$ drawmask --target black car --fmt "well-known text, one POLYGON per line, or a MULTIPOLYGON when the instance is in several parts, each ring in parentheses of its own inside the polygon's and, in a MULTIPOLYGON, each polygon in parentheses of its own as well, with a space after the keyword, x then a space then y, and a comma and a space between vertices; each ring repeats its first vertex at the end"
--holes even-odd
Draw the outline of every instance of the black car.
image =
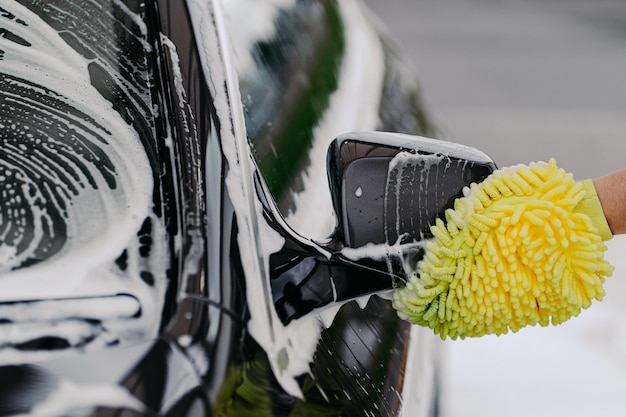
POLYGON ((96 416, 430 416, 438 414, 441 345, 433 334, 399 319, 387 296, 403 275, 397 263, 419 255, 419 245, 410 245, 427 233, 428 219, 412 220, 416 211, 432 218, 465 183, 491 169, 490 161, 471 155, 483 167, 475 171, 460 163, 448 181, 413 173, 413 180, 432 185, 409 203, 387 200, 389 163, 400 151, 421 155, 440 154, 442 147, 467 159, 467 154, 430 140, 371 132, 391 131, 431 137, 437 134, 420 102, 417 83, 378 24, 356 0, 2 0, 0 12, 0 415, 96 416), (399 242, 413 248, 397 259, 367 253, 373 242, 386 247, 399 242), (385 216, 393 202, 395 217, 385 216))

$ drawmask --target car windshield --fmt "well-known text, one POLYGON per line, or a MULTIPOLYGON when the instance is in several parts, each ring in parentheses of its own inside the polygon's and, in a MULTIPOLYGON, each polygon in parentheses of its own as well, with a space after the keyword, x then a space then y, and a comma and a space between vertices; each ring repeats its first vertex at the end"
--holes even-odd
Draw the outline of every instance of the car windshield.
POLYGON ((121 2, 49 1, 20 0, 3 2, 0 11, 0 332, 0 363, 21 362, 31 354, 114 345, 156 334, 160 323, 170 251, 155 165, 157 158, 156 108, 152 88, 154 82, 150 62, 153 47, 139 8, 133 10, 121 2))

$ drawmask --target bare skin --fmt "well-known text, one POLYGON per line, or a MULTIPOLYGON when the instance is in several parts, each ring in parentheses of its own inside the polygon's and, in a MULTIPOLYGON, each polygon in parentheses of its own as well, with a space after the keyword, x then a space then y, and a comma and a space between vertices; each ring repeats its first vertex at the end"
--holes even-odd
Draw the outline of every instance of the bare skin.
POLYGON ((601 177, 594 179, 593 182, 609 226, 614 235, 626 233, 626 169, 622 169, 601 177))

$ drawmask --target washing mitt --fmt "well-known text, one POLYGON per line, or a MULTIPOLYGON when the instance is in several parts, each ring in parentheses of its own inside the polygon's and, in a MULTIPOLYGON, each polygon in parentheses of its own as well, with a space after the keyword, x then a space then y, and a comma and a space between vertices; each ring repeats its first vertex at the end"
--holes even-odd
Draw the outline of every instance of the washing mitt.
POLYGON ((577 182, 551 159, 548 163, 543 162, 498 169, 482 182, 471 184, 445 213, 445 219, 437 219, 431 230, 433 237, 425 245, 425 254, 405 286, 395 291, 393 303, 400 316, 415 324, 431 327, 444 340, 447 336, 452 339, 513 332, 530 325, 557 325, 578 314, 605 295, 603 284, 614 268, 603 258, 606 248, 603 242, 612 236, 591 180, 577 182))

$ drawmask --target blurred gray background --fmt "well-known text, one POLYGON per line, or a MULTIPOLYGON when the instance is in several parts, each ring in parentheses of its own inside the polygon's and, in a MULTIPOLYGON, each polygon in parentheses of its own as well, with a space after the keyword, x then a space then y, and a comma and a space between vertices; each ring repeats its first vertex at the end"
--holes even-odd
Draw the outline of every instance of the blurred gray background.
POLYGON ((365 0, 367 4, 388 27, 408 55, 409 61, 421 80, 426 97, 447 138, 481 149, 491 156, 500 167, 556 157, 560 166, 573 173, 577 179, 590 178, 626 166, 626 0, 365 0))

